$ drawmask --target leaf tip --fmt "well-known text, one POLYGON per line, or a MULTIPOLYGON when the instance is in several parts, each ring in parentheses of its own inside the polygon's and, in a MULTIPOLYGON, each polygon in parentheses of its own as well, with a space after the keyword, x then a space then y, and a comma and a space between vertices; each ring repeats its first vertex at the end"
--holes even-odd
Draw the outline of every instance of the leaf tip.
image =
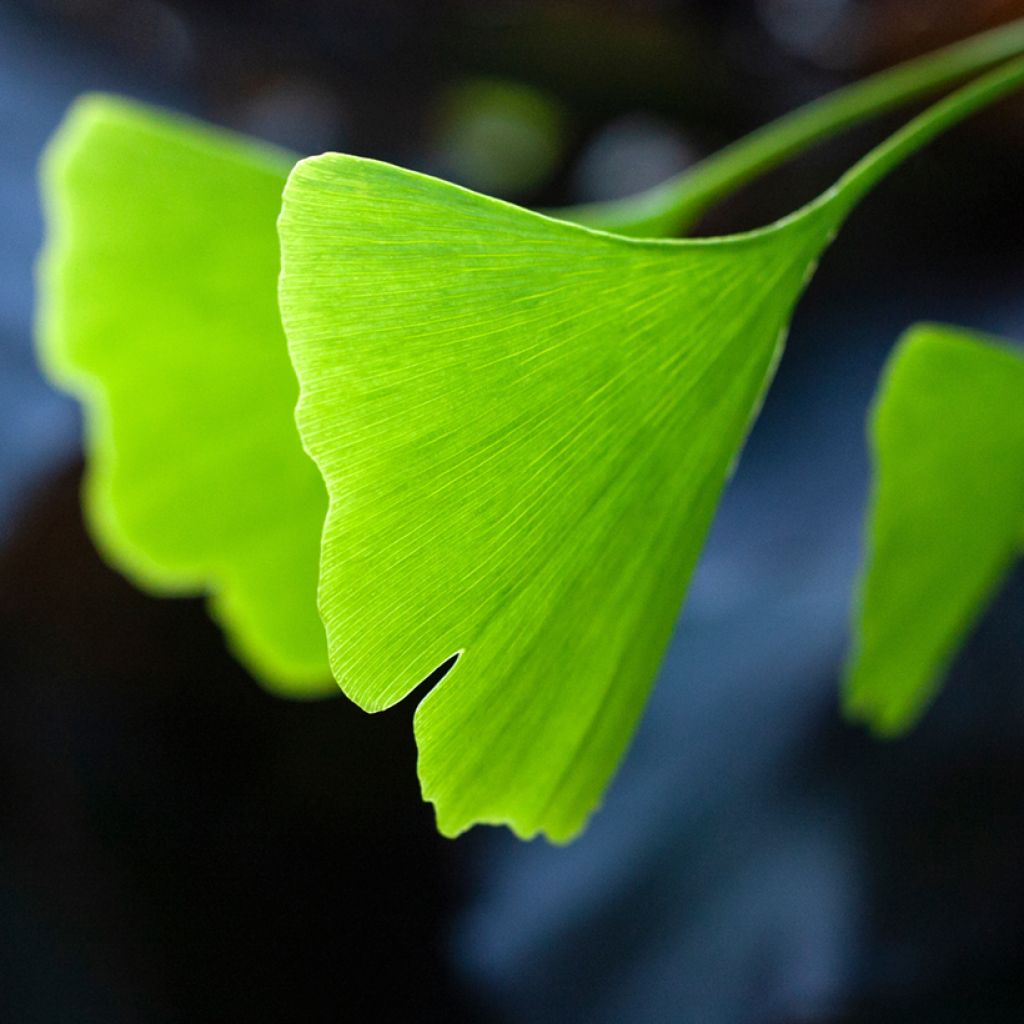
POLYGON ((900 738, 910 730, 924 711, 925 704, 908 706, 906 701, 885 701, 879 699, 861 685, 859 673, 854 671, 847 674, 844 684, 841 707, 843 717, 849 724, 865 727, 876 739, 891 740, 900 738))

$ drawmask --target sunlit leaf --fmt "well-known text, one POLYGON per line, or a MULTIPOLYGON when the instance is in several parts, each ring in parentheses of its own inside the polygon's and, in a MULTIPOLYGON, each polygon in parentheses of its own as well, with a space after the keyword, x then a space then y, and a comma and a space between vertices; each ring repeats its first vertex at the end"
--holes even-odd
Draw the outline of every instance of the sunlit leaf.
POLYGON ((871 424, 876 480, 869 516, 868 553, 856 625, 857 644, 847 674, 845 702, 848 713, 884 733, 898 733, 913 724, 933 697, 949 660, 1024 547, 1024 355, 999 342, 951 328, 927 325, 915 328, 904 337, 891 358, 877 398, 871 424))
POLYGON ((85 402, 88 457, 86 503, 93 532, 109 558, 147 588, 164 593, 208 593, 239 654, 269 686, 293 696, 337 691, 328 672, 324 634, 315 606, 319 537, 327 502, 321 478, 300 445, 292 419, 297 390, 275 304, 279 257, 275 223, 291 158, 271 149, 108 97, 79 100, 48 152, 43 172, 51 237, 41 267, 40 341, 44 360, 53 378, 85 402))
MULTIPOLYGON (((43 352, 55 379, 84 398, 88 408, 89 515, 107 558, 143 586, 163 592, 213 592, 215 610, 251 669, 281 693, 320 693, 327 665, 311 597, 324 501, 295 441, 290 406, 293 386, 283 364, 283 341, 270 288, 277 257, 273 223, 290 157, 191 121, 111 98, 91 97, 75 106, 44 163, 51 238, 40 281, 43 352)), ((686 225, 709 203, 826 135, 1024 50, 1024 27, 1016 23, 863 81, 783 118, 636 201, 567 210, 565 216, 634 234, 672 232, 686 225)))
POLYGON ((458 662, 419 704, 415 721, 424 796, 435 803, 440 830, 453 835, 476 822, 507 823, 520 835, 570 839, 595 806, 634 729, 657 670, 723 484, 769 382, 793 306, 821 254, 852 205, 886 172, 945 127, 1024 80, 1024 65, 1017 62, 940 103, 872 153, 819 200, 768 229, 732 238, 674 242, 640 241, 590 231, 384 164, 334 154, 300 162, 289 177, 280 223, 282 246, 281 310, 301 388, 297 423, 326 481, 331 502, 324 533, 319 599, 334 673, 347 694, 368 711, 392 706, 457 654, 458 662))

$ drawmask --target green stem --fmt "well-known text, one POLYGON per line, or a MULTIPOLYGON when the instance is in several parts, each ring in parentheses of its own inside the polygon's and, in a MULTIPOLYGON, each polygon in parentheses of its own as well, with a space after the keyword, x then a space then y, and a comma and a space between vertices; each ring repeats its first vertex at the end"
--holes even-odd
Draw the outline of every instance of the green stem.
POLYGON ((822 205, 840 203, 848 211, 887 174, 932 140, 972 114, 1024 86, 1024 59, 1017 59, 992 71, 940 101, 912 120, 854 165, 820 200, 822 205))
POLYGON ((812 102, 760 128, 679 175, 651 189, 622 200, 578 206, 552 211, 552 215, 600 229, 638 237, 661 237, 684 233, 707 208, 725 195, 818 142, 861 122, 1024 54, 1024 19, 1019 20, 879 73, 812 102))

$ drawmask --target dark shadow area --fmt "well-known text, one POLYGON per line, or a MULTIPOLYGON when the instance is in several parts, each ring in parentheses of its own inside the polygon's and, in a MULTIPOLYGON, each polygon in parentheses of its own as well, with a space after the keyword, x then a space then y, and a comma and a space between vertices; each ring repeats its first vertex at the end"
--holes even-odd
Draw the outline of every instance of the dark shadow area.
POLYGON ((425 696, 428 691, 432 689, 444 679, 454 667, 460 658, 460 653, 456 653, 443 662, 418 684, 417 690, 420 691, 421 696, 425 696))
POLYGON ((425 1020, 476 1020, 454 987, 444 953, 444 918, 463 895, 458 868, 467 851, 439 837, 416 784, 410 707, 369 717, 344 700, 294 704, 264 694, 225 652, 223 640, 199 601, 161 601, 146 597, 102 564, 80 522, 78 469, 71 467, 41 489, 0 558, 0 907, 3 914, 0 1016, 5 1020, 143 1021, 425 1020))

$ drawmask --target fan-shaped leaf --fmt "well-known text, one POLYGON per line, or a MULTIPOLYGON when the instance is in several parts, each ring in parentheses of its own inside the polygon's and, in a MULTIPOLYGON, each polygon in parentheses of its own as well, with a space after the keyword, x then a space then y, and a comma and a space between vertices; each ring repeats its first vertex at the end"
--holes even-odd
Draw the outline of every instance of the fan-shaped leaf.
POLYGON ((508 823, 518 834, 568 839, 582 826, 625 748, 653 680, 724 481, 767 386, 792 309, 819 256, 851 207, 882 175, 940 130, 1024 80, 1019 62, 946 99, 875 151, 818 201, 768 229, 733 238, 673 242, 639 241, 590 231, 380 163, 332 154, 301 162, 288 179, 280 224, 282 244, 281 310, 300 384, 299 429, 327 482, 330 504, 324 535, 319 599, 334 672, 346 693, 368 711, 391 706, 456 654, 459 661, 416 710, 423 795, 435 803, 440 830, 453 835, 475 822, 508 823))
MULTIPOLYGON (((56 379, 84 398, 88 406, 89 515, 106 555, 133 579, 157 591, 214 592, 215 610, 251 668, 282 693, 320 693, 325 659, 311 595, 324 501, 296 442, 289 407, 293 385, 282 364, 283 339, 269 288, 277 251, 272 222, 290 157, 191 121, 98 95, 79 102, 56 138, 44 168, 51 238, 40 281, 44 356, 56 379)), ((664 186, 631 201, 565 211, 565 216, 633 234, 671 232, 689 223, 707 204, 829 133, 1024 51, 1024 24, 1013 24, 860 82, 769 125, 664 186)))
POLYGON ((106 96, 80 100, 48 151, 44 172, 51 236, 41 267, 40 343, 50 375, 86 402, 89 457, 86 497, 91 526, 103 550, 136 580, 161 593, 212 593, 215 615, 224 622, 241 657, 272 687, 293 696, 337 692, 328 670, 324 635, 315 604, 319 539, 326 503, 322 480, 299 443, 292 418, 297 389, 275 305, 279 255, 274 225, 291 159, 277 151, 106 96))

